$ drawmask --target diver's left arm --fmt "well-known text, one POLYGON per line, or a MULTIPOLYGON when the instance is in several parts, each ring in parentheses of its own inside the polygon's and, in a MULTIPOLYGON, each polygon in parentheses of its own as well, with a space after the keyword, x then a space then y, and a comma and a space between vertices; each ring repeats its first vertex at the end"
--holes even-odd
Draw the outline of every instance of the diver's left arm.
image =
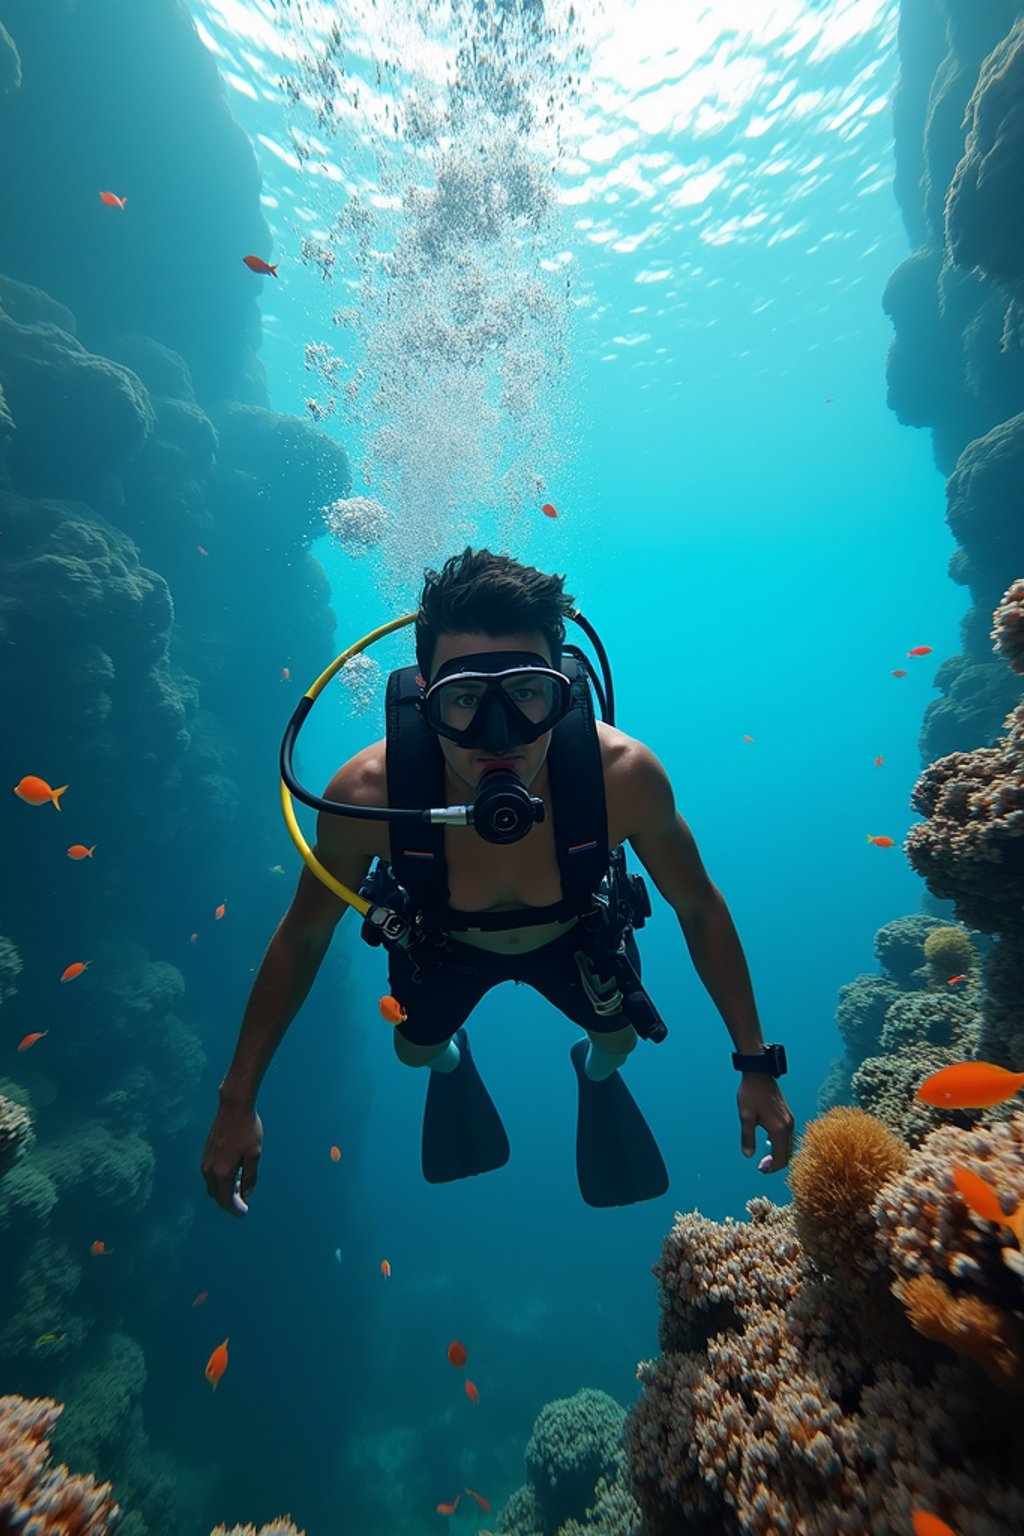
MULTIPOLYGON (((631 749, 626 800, 631 809, 629 842, 659 890, 676 912, 693 964, 725 1024, 739 1054, 757 1054, 764 1044, 746 959, 726 902, 707 874, 690 829, 676 810, 671 784, 661 762, 640 742, 631 749)), ((742 1073, 737 1097, 744 1157, 754 1155, 756 1126, 763 1127, 771 1143, 771 1158, 760 1165, 765 1173, 783 1169, 790 1157, 794 1120, 775 1079, 765 1073, 742 1073)))

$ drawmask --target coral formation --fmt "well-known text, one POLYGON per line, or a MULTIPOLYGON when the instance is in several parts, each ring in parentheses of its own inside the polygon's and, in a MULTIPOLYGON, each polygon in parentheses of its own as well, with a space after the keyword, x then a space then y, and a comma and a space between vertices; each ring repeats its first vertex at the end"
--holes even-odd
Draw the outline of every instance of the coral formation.
POLYGON ((32 1135, 31 1117, 24 1108, 0 1094, 0 1180, 9 1171, 31 1145, 32 1135))
POLYGON ((928 966, 930 984, 938 988, 948 984, 952 976, 970 973, 977 959, 977 954, 969 934, 964 928, 954 925, 945 925, 933 929, 927 936, 924 943, 924 956, 928 966))
POLYGON ((253 1525, 235 1525, 229 1528, 223 1524, 217 1526, 209 1536, 306 1536, 291 1521, 287 1515, 260 1527, 258 1531, 253 1525))
POLYGON ((583 1512, 591 1501, 599 1478, 614 1478, 626 1412, 607 1393, 584 1388, 568 1398, 557 1399, 545 1405, 535 1423, 526 1450, 526 1469, 532 1486, 544 1536, 553 1536, 570 1518, 583 1512))
POLYGON ((1024 675, 1024 578, 1013 582, 1003 596, 993 616, 993 629, 990 636, 994 643, 994 649, 1008 664, 1015 673, 1024 675))
POLYGON ((0 1397, 0 1531, 19 1532, 27 1529, 34 1536, 107 1536, 116 1529, 119 1513, 110 1484, 97 1484, 92 1476, 70 1476, 65 1466, 51 1466, 49 1439, 62 1411, 62 1405, 49 1399, 31 1400, 11 1395, 0 1397))
POLYGON ((940 919, 924 913, 914 913, 891 920, 877 930, 874 941, 874 953, 884 970, 902 987, 922 984, 917 976, 925 957, 925 945, 929 936, 942 925, 940 919))

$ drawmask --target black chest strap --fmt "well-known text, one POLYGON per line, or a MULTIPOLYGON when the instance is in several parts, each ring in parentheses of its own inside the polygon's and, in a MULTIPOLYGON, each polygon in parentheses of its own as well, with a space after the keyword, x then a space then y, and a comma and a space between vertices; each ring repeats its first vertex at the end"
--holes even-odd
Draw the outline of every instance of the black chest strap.
MULTIPOLYGON (((600 743, 589 689, 584 672, 566 648, 561 667, 572 683, 573 707, 553 730, 547 760, 550 789, 546 812, 551 817, 563 899, 547 907, 494 913, 465 913, 451 907, 443 826, 391 823, 391 866, 398 883, 407 891, 428 922, 449 932, 471 928, 492 931, 566 920, 590 909, 591 898, 609 866, 607 814, 600 743)), ((388 804, 395 808, 426 808, 446 804, 443 755, 438 740, 417 707, 421 694, 416 666, 396 670, 389 677, 386 696, 388 804)), ((488 857, 488 844, 480 838, 478 854, 483 861, 488 857)))

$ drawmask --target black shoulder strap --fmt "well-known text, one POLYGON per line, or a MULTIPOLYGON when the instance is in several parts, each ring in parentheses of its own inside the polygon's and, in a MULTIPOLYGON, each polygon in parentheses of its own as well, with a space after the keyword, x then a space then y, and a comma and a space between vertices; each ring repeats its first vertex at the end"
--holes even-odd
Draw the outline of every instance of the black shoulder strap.
MULTIPOLYGON (((431 921, 446 930, 474 927, 491 930, 563 920, 589 909, 592 896, 609 867, 607 813, 601 752, 591 694, 583 666, 573 658, 574 647, 566 647, 561 666, 572 685, 573 708, 554 729, 547 759, 550 787, 550 804, 562 892, 560 903, 531 911, 527 921, 520 911, 473 915, 472 923, 450 906, 442 826, 391 823, 391 865, 397 880, 431 921)), ((444 804, 444 760, 438 740, 418 709, 421 690, 415 665, 391 673, 386 694, 388 805, 422 808, 444 804)))

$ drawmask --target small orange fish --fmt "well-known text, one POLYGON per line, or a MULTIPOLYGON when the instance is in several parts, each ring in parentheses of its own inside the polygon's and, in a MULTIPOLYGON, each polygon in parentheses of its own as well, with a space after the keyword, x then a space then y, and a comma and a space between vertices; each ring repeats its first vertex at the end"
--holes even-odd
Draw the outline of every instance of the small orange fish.
POLYGON ((253 272, 262 275, 269 275, 277 277, 277 264, 271 265, 258 256, 254 255, 248 255, 242 258, 245 265, 253 272))
POLYGON ((556 508, 550 503, 544 503, 541 508, 542 513, 550 519, 557 519, 558 515, 556 508))
POLYGON ((219 921, 225 916, 226 908, 226 904, 221 902, 215 909, 215 919, 219 921))
POLYGON ((47 1034, 48 1030, 26 1034, 17 1047, 18 1052, 24 1051, 28 1049, 47 1034))
POLYGON ((438 1503, 436 1506, 436 1513, 444 1515, 450 1515, 454 1513, 457 1508, 460 1501, 461 1495, 457 1495, 453 1502, 447 1503, 438 1503))
POLYGON ((876 768, 882 766, 884 763, 884 756, 880 755, 874 759, 874 765, 876 768))
POLYGON ((228 1364, 228 1356, 227 1345, 229 1341, 227 1337, 212 1353, 206 1365, 204 1373, 206 1378, 215 1390, 228 1364))
POLYGON ((743 734, 742 738, 744 742, 754 744, 754 739, 751 735, 743 734))
POLYGON ((947 979, 947 985, 953 986, 967 979, 966 973, 961 973, 947 979))
POLYGON ((126 197, 120 197, 109 191, 102 191, 98 194, 102 203, 109 207, 117 207, 123 210, 126 204, 126 197))
POLYGON ((198 552, 201 556, 208 557, 209 553, 207 549, 201 545, 197 544, 196 548, 198 552))
POLYGON ((967 1205, 972 1211, 986 1221, 1007 1227, 1013 1234, 1019 1245, 1024 1246, 1024 1200, 1020 1201, 1012 1214, 1005 1214, 997 1191, 985 1178, 960 1165, 953 1165, 952 1174, 954 1184, 967 1205))
POLYGON ((460 1341, 455 1340, 448 1346, 447 1353, 447 1358, 452 1365, 457 1368, 461 1368, 465 1365, 468 1358, 468 1353, 464 1345, 460 1341))
POLYGON ((194 1309, 202 1305, 208 1298, 208 1291, 204 1290, 197 1294, 190 1305, 194 1309))
POLYGON ((916 1090, 916 1097, 926 1103, 940 1108, 987 1108, 1007 1101, 1024 1087, 1024 1072, 1012 1072, 998 1065, 981 1061, 968 1061, 950 1065, 927 1077, 916 1090))
POLYGON ((92 858, 96 845, 90 847, 80 844, 74 844, 66 850, 68 858, 78 861, 87 858, 92 858))
POLYGON ((468 1487, 463 1491, 477 1502, 480 1508, 485 1513, 489 1513, 491 1507, 488 1500, 468 1487))
POLYGON ((342 1155, 340 1149, 337 1145, 331 1145, 330 1150, 330 1157, 333 1162, 337 1162, 341 1160, 342 1155))
POLYGON ((467 1378, 464 1388, 467 1397, 475 1404, 479 1404, 479 1392, 474 1382, 467 1378))
POLYGON ((90 1245, 89 1251, 92 1256, 108 1256, 112 1254, 114 1250, 109 1249, 103 1240, 95 1240, 90 1245))
POLYGON ((912 1514, 912 1520, 915 1536, 957 1536, 948 1524, 933 1514, 922 1510, 914 1510, 912 1514))
POLYGON ((61 810, 59 799, 67 789, 67 785, 54 789, 43 779, 34 775, 28 775, 23 777, 13 789, 14 793, 27 804, 38 807, 51 802, 57 810, 61 810))
POLYGON ((86 962, 75 962, 66 967, 60 978, 61 983, 67 983, 79 977, 91 963, 91 961, 86 962))
POLYGON ((379 1007, 382 1017, 389 1023, 396 1026, 406 1021, 408 1015, 402 1006, 393 996, 385 995, 379 1000, 379 1007))
POLYGON ((891 675, 895 678, 903 678, 908 675, 905 669, 896 669, 891 672, 891 675))
POLYGON ((386 1279, 391 1277, 392 1270, 390 1262, 386 1259, 382 1259, 380 1263, 380 1269, 383 1276, 386 1279))
POLYGON ((921 645, 910 649, 907 653, 908 658, 913 657, 923 656, 931 653, 933 648, 930 646, 921 645))
POLYGON ((282 681, 289 681, 291 676, 290 669, 287 665, 281 668, 280 676, 282 681))
POLYGON ((878 836, 867 834, 867 841, 877 846, 885 848, 890 848, 894 846, 894 840, 886 835, 878 836))

